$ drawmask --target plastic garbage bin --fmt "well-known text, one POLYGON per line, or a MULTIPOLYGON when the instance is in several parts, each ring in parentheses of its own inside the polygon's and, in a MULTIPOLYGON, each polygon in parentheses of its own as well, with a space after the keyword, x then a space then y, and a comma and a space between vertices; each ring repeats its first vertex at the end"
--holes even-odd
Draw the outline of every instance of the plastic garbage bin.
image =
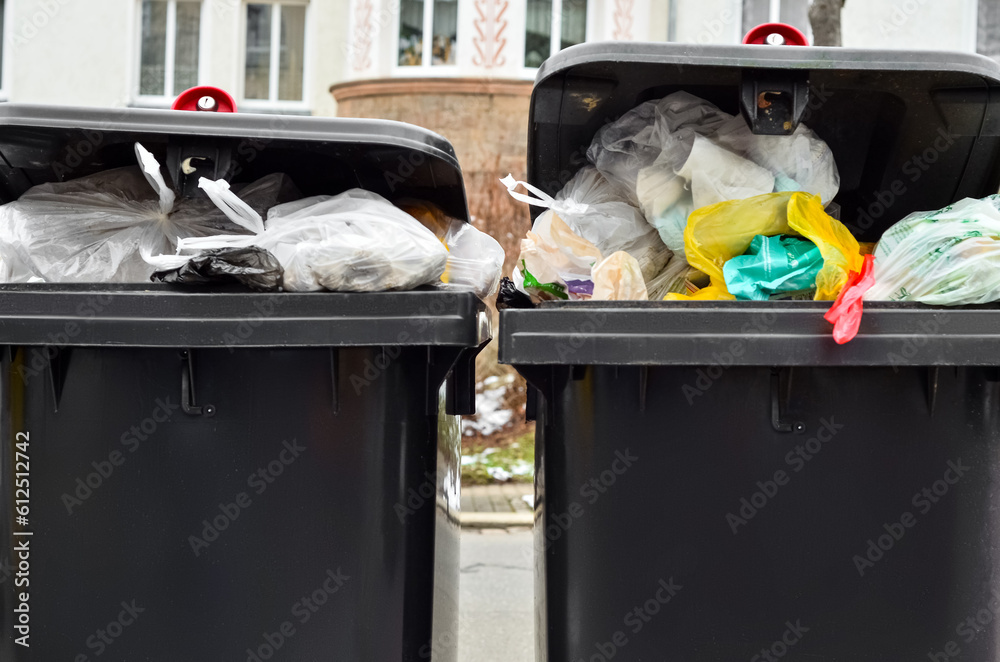
MULTIPOLYGON (((0 487, 0 658, 11 661, 88 660, 456 660, 458 563, 459 414, 473 406, 473 358, 491 334, 484 306, 472 293, 431 290, 375 293, 257 293, 234 288, 196 289, 149 283, 142 285, 7 285, 0 287, 0 440, 0 487)), ((0 110, 0 197, 6 203, 37 183, 67 179, 134 162, 133 142, 139 141, 166 165, 179 189, 193 195, 200 175, 245 182, 273 172, 288 173, 305 195, 332 194, 360 186, 390 198, 429 199, 457 218, 468 219, 462 175, 450 143, 426 130, 395 122, 132 110, 92 110, 4 105, 0 110)))
MULTIPOLYGON (((536 418, 536 660, 548 662, 794 660, 867 662, 1000 658, 1000 636, 995 625, 1000 603, 1000 308, 995 305, 949 309, 897 303, 867 303, 859 335, 849 345, 836 346, 822 317, 830 302, 544 302, 538 309, 501 311, 499 358, 516 367, 536 390, 529 403, 536 418)), ((872 241, 906 214, 996 192, 1000 183, 1000 65, 976 55, 755 46, 716 47, 666 44, 590 44, 566 49, 541 67, 530 104, 528 180, 553 195, 579 169, 596 130, 640 103, 684 89, 734 114, 742 111, 760 131, 784 131, 803 121, 830 145, 839 167, 841 219, 864 241, 872 241), (768 94, 771 116, 757 116, 759 95, 768 94)))

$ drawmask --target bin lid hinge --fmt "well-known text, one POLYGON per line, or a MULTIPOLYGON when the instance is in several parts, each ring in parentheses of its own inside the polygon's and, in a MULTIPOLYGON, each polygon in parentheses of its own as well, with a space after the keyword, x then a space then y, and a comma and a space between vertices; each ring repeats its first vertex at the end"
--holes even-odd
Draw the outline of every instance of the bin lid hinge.
POLYGON ((744 72, 741 84, 741 111, 753 133, 761 135, 792 135, 804 116, 809 98, 809 71, 765 70, 755 69, 744 72))

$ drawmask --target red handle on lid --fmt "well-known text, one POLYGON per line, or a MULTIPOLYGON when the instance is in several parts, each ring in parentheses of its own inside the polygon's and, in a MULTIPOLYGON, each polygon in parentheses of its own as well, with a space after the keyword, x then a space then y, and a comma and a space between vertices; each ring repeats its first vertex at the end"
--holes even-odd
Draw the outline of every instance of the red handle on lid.
POLYGON ((809 46, 808 38, 799 30, 793 26, 782 23, 766 23, 755 27, 748 32, 743 40, 743 44, 778 45, 809 46))
POLYGON ((223 112, 232 113, 237 112, 235 101, 231 95, 219 88, 208 86, 199 86, 187 90, 179 95, 172 106, 173 110, 212 112, 223 112))

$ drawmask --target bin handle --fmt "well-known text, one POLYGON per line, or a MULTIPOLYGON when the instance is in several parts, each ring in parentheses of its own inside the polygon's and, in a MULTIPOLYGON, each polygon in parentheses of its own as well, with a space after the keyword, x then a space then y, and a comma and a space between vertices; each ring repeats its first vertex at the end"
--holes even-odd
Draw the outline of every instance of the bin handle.
POLYGON ((744 37, 743 44, 758 45, 774 45, 809 46, 808 38, 799 30, 791 25, 783 23, 765 23, 752 28, 744 37))
POLYGON ((216 412, 214 405, 208 404, 201 406, 195 404, 196 397, 195 395, 193 357, 190 350, 183 350, 181 353, 182 364, 181 375, 181 406, 184 413, 193 416, 212 417, 216 412))
POLYGON ((197 86, 182 92, 176 99, 172 105, 171 110, 236 113, 237 109, 234 98, 228 93, 220 88, 209 86, 197 86))

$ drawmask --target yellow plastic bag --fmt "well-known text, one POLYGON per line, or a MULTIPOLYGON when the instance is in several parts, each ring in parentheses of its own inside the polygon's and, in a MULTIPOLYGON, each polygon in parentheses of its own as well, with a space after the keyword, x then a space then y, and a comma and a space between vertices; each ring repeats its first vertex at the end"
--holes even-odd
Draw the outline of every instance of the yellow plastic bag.
POLYGON ((711 284, 693 295, 667 294, 665 300, 719 300, 736 298, 727 290, 722 267, 728 260, 745 252, 756 235, 788 234, 801 236, 813 242, 820 250, 825 263, 816 278, 816 300, 835 300, 851 271, 860 271, 863 261, 858 242, 843 224, 826 214, 819 196, 801 192, 782 192, 761 195, 741 200, 721 202, 695 210, 689 217, 684 235, 686 256, 690 265, 709 276, 711 284))

